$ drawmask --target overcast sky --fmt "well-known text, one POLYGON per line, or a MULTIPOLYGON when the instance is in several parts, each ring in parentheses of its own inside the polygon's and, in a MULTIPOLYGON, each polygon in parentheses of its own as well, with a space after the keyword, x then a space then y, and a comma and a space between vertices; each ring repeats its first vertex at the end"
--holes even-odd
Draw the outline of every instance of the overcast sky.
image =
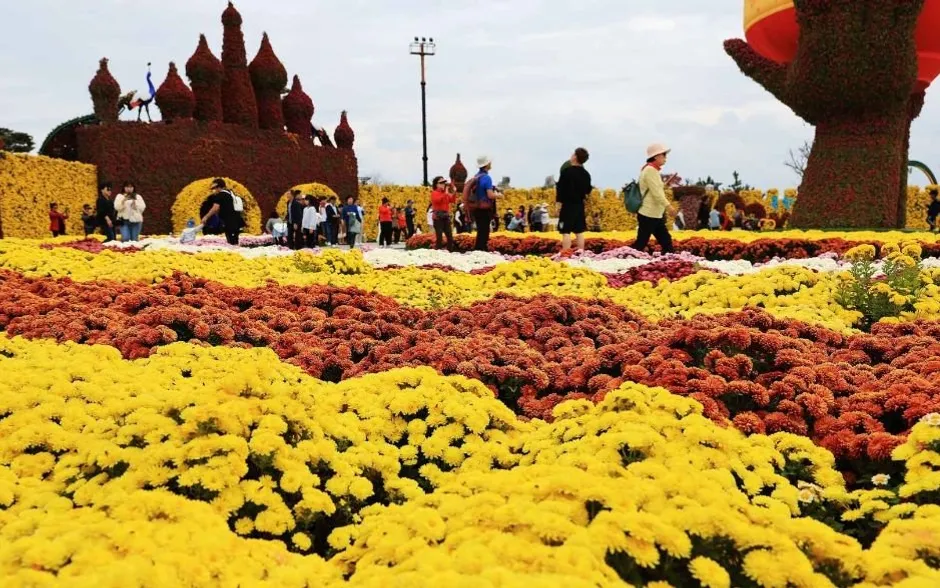
MULTIPOLYGON (((291 74, 299 74, 316 107, 315 124, 334 129, 344 108, 354 129, 361 175, 379 174, 388 182, 416 184, 421 182, 421 144, 419 62, 407 49, 414 35, 435 37, 438 55, 428 60, 428 111, 430 174, 446 174, 458 151, 467 163, 483 152, 494 159, 493 176, 510 176, 515 186, 540 186, 578 144, 587 147, 593 156, 588 166, 598 186, 616 187, 635 174, 649 142, 664 142, 674 148, 671 169, 692 180, 710 174, 727 183, 736 169, 744 181, 762 188, 795 186, 796 178, 783 164, 788 150, 812 136, 812 129, 744 76, 722 50, 723 39, 742 35, 742 0, 665 0, 655 3, 632 0, 474 0, 346 0, 331 2, 300 0, 241 0, 235 4, 242 14, 249 61, 257 51, 263 30, 269 33, 274 49, 291 74)), ((196 47, 199 33, 205 33, 216 56, 221 54, 223 0, 27 0, 1 0, 4 32, 0 39, 0 125, 31 133, 38 144, 57 123, 92 111, 87 85, 104 55, 123 90, 145 91, 146 62, 154 62, 154 82, 159 86, 172 59, 182 67, 196 47)), ((940 100, 934 90, 913 129, 912 157, 940 169, 940 148, 935 139, 940 121, 940 100)))

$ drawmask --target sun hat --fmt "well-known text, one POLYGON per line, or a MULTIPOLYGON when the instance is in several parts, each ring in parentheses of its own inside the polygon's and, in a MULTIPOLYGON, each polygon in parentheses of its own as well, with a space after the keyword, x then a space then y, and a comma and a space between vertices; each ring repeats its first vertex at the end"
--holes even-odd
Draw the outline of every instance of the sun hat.
POLYGON ((671 150, 666 145, 659 143, 655 143, 650 145, 647 149, 647 159, 655 157, 662 154, 668 154, 671 150))
POLYGON ((477 167, 482 168, 492 164, 491 158, 485 155, 483 155, 477 158, 477 167))

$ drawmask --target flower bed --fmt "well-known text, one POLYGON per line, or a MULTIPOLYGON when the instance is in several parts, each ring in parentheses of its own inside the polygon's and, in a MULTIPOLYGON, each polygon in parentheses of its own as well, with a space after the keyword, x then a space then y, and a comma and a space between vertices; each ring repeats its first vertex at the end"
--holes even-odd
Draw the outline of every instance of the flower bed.
MULTIPOLYGON (((212 349, 177 343, 146 361, 127 362, 106 348, 0 339, 0 365, 9 376, 0 383, 0 488, 0 534, 5 544, 0 567, 14 582, 68 580, 86 583, 121 574, 121 581, 137 583, 155 574, 171 582, 210 586, 222 579, 276 586, 448 583, 497 574, 507 582, 540 577, 546 585, 731 585, 881 586, 906 578, 928 583, 937 573, 921 561, 938 553, 938 546, 919 537, 940 519, 935 507, 911 499, 936 489, 908 480, 898 491, 866 490, 848 494, 826 453, 791 434, 747 437, 703 419, 697 404, 656 389, 626 384, 595 407, 579 401, 558 407, 554 424, 520 422, 475 381, 419 369, 394 370, 336 385, 315 381, 262 350, 212 349), (830 527, 826 521, 875 492, 903 495, 904 517, 886 509, 874 539, 861 541, 830 527), (129 541, 121 526, 131 526, 142 540, 129 541)), ((895 455, 910 478, 924 459, 935 459, 939 428, 925 421, 895 455)))
MULTIPOLYGON (((859 243, 870 243, 879 248, 883 243, 914 240, 921 243, 925 256, 940 257, 940 244, 932 233, 860 233, 856 235, 849 233, 834 238, 830 233, 821 233, 826 237, 819 237, 810 232, 802 235, 795 230, 768 238, 765 234, 741 232, 721 232, 705 236, 700 232, 677 233, 674 243, 676 250, 710 260, 745 260, 754 263, 763 263, 777 258, 790 259, 810 258, 828 253, 841 255, 859 243)), ((560 252, 561 244, 558 234, 524 234, 500 233, 490 239, 489 251, 512 255, 551 255, 560 252)), ((598 253, 631 247, 636 235, 628 233, 606 233, 597 237, 588 234, 584 245, 589 252, 598 253)), ((409 249, 431 248, 435 242, 432 235, 418 235, 406 242, 409 249)), ((474 246, 474 237, 470 235, 457 235, 454 240, 459 251, 471 251, 474 246)), ((653 241, 650 246, 655 251, 659 251, 659 245, 653 241)))
POLYGON ((658 385, 701 402, 708 417, 750 433, 787 431, 809 436, 844 461, 849 472, 858 458, 883 462, 917 419, 940 408, 940 343, 936 325, 880 325, 873 334, 849 336, 757 311, 653 324, 613 304, 542 296, 527 301, 501 295, 469 307, 423 311, 353 289, 269 287, 258 290, 227 287, 178 275, 156 286, 128 284, 77 284, 47 279, 30 280, 11 273, 0 286, 0 328, 12 335, 115 346, 128 359, 147 357, 162 346, 182 342, 243 347, 267 347, 316 378, 335 381, 402 367, 431 366, 441 373, 466 375, 487 384, 497 397, 522 416, 547 419, 560 401, 587 398, 597 401, 625 382, 658 385))
POLYGON ((494 253, 315 250, 297 254, 260 240, 254 250, 234 249, 208 239, 184 246, 171 239, 149 239, 131 256, 123 246, 0 240, 0 505, 0 574, 16 584, 138 584, 156 577, 168 585, 359 586, 541 583, 547 586, 917 586, 938 582, 940 482, 933 471, 940 449, 940 269, 921 271, 923 295, 911 309, 859 333, 861 314, 834 301, 846 264, 837 253, 801 259, 772 259, 765 267, 734 259, 706 260, 689 252, 657 257, 620 247, 569 256, 523 258, 494 253))

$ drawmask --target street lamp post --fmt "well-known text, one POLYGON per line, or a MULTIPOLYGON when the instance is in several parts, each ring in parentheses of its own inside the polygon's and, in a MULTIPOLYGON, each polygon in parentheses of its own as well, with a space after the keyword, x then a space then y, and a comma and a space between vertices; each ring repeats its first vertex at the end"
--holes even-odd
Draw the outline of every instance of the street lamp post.
POLYGON ((427 130, 426 103, 426 90, 425 59, 426 57, 435 55, 436 47, 433 38, 415 37, 410 46, 410 54, 420 56, 421 70, 421 97, 422 119, 423 157, 423 186, 429 186, 428 173, 427 130))

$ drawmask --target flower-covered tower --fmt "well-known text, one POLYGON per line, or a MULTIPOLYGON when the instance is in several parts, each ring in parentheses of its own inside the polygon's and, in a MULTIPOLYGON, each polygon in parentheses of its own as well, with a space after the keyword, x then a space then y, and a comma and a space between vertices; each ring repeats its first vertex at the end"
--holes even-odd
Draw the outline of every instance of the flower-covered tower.
POLYGON ((95 115, 102 123, 117 122, 118 118, 118 105, 121 95, 120 86, 110 72, 107 58, 102 58, 99 63, 99 69, 89 85, 89 91, 92 97, 95 115))
POLYGON ((900 0, 893 2, 795 2, 791 0, 745 1, 745 40, 726 40, 725 49, 742 71, 816 129, 815 139, 800 186, 799 199, 793 213, 792 226, 800 228, 821 227, 892 228, 904 225, 910 125, 923 106, 925 89, 940 72, 939 44, 940 0, 900 0))
POLYGON ((456 189, 461 192, 462 192, 466 180, 468 176, 468 171, 461 160, 461 155, 457 153, 455 162, 451 167, 449 171, 449 176, 456 189))
POLYGON ((195 100, 195 107, 194 116, 196 120, 207 122, 221 122, 223 118, 222 95, 223 68, 221 62, 212 52, 208 45, 205 35, 200 35, 199 43, 195 52, 186 63, 186 74, 190 81, 195 100))
POLYGON ((224 27, 223 38, 222 62, 223 70, 222 93, 223 118, 224 122, 253 127, 258 126, 258 112, 257 103, 248 67, 244 38, 241 28, 243 18, 230 1, 227 8, 222 15, 222 22, 224 27))
POLYGON ((195 108, 195 98, 193 92, 188 88, 179 75, 175 62, 170 62, 167 77, 156 92, 155 101, 161 112, 164 121, 169 122, 192 119, 195 108))
POLYGON ((341 114, 341 120, 334 133, 334 140, 337 148, 342 149, 347 149, 352 150, 355 138, 355 134, 348 122, 347 113, 344 109, 341 114))
POLYGON ((258 118, 260 129, 283 129, 285 125, 281 95, 282 90, 287 86, 288 74, 283 64, 277 57, 270 43, 268 35, 264 32, 259 51, 249 66, 249 70, 258 106, 258 118))
POLYGON ((304 92, 299 76, 294 75, 291 91, 283 98, 283 112, 288 132, 298 135, 305 139, 312 140, 313 136, 311 121, 315 111, 313 100, 304 92))

